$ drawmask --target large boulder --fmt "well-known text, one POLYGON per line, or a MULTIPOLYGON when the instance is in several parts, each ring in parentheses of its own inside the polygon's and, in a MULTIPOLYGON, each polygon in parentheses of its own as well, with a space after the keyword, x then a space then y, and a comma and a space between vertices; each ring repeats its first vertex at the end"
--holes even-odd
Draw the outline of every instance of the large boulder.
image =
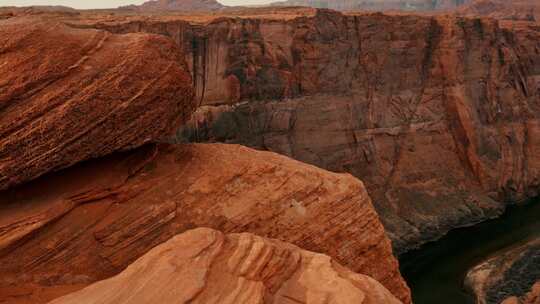
POLYGON ((0 194, 0 291, 0 300, 15 302, 26 297, 37 303, 42 303, 71 290, 115 275, 155 246, 186 230, 198 227, 209 227, 225 232, 248 232, 292 243, 304 249, 327 254, 352 270, 373 277, 404 302, 410 302, 409 291, 399 272, 397 261, 392 254, 391 246, 363 184, 351 175, 333 173, 269 152, 256 151, 242 146, 217 144, 146 146, 135 151, 81 164, 0 194))
POLYGON ((158 246, 136 261, 120 274, 112 278, 94 284, 82 290, 53 301, 49 304, 125 304, 182 303, 257 304, 269 303, 282 304, 301 303, 312 304, 322 303, 333 304, 401 304, 388 290, 370 277, 352 272, 325 255, 313 253, 277 240, 263 238, 248 233, 224 235, 220 232, 205 228, 200 228, 185 232, 158 246))
POLYGON ((127 150, 164 137, 186 120, 194 109, 191 76, 186 72, 182 51, 167 37, 147 34, 114 35, 106 31, 74 29, 63 24, 37 17, 20 17, 0 20, 0 137, 0 190, 35 178, 47 172, 61 169, 86 159, 102 156, 117 150, 127 150))

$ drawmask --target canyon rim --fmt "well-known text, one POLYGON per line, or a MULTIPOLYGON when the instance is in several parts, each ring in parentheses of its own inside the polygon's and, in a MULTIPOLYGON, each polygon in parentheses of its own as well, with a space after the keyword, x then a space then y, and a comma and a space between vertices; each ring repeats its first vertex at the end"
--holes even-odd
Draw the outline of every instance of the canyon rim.
POLYGON ((110 9, 80 10, 56 6, 0 7, 0 296, 0 303, 283 303, 447 304, 538 303, 539 262, 540 115, 540 2, 528 0, 337 0, 291 0, 257 5, 229 6, 213 0, 157 0, 110 9), (452 261, 433 261, 448 256, 444 248, 454 248, 459 270, 453 277, 420 284, 424 268, 445 270, 452 261), (425 292, 442 296, 436 300, 424 301, 425 292), (489 234, 482 227, 511 231, 489 234), (445 296, 449 285, 460 297, 445 296))

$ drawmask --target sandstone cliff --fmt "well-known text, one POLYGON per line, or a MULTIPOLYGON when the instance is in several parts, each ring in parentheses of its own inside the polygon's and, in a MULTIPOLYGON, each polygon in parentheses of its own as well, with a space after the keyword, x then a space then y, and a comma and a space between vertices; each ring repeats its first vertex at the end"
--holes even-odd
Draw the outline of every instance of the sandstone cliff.
POLYGON ((295 246, 275 240, 262 238, 248 233, 225 235, 212 229, 200 228, 179 235, 153 249, 132 264, 120 274, 112 278, 94 284, 82 290, 51 302, 51 304, 108 304, 200 303, 233 304, 291 303, 366 304, 401 304, 392 294, 376 281, 366 276, 354 273, 339 265, 328 256, 303 250, 295 246))
POLYGON ((189 117, 194 108, 190 75, 186 71, 182 52, 168 39, 161 36, 144 34, 114 35, 106 31, 73 29, 60 23, 38 18, 23 17, 0 20, 0 122, 0 190, 35 178, 47 172, 62 169, 83 160, 108 154, 116 150, 130 149, 164 137, 189 117))
POLYGON ((354 271, 373 277, 405 303, 410 303, 409 291, 400 275, 396 259, 392 255, 391 247, 362 183, 348 174, 331 173, 269 152, 259 152, 240 146, 216 144, 210 145, 198 144, 160 147, 148 146, 133 152, 84 163, 26 184, 20 187, 0 193, 0 302, 30 299, 35 303, 42 303, 80 287, 116 274, 153 247, 186 230, 198 227, 209 227, 226 232, 248 232, 289 242, 306 249, 326 254, 354 271))
POLYGON ((80 26, 101 28, 115 33, 150 32, 172 37, 184 50, 194 81, 197 103, 202 106, 195 118, 180 134, 180 140, 229 142, 277 152, 332 171, 351 173, 364 181, 398 253, 440 236, 450 229, 499 215, 507 202, 515 202, 536 195, 540 181, 540 110, 540 30, 534 23, 501 21, 450 16, 393 16, 378 14, 342 14, 325 10, 314 10, 295 17, 276 11, 273 16, 231 18, 223 14, 200 22, 182 18, 162 20, 133 18, 78 22, 80 26))

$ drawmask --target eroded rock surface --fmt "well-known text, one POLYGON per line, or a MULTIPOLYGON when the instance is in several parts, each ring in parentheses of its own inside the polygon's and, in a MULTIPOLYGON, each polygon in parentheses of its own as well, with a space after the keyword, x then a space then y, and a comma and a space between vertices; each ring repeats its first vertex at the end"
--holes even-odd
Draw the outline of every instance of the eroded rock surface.
POLYGON ((269 152, 262 152, 239 146, 216 144, 197 144, 173 146, 148 146, 133 152, 84 163, 0 194, 0 300, 12 303, 29 299, 35 303, 42 303, 80 287, 115 275, 152 248, 177 234, 196 227, 209 227, 226 232, 248 232, 292 243, 304 249, 327 254, 352 270, 373 277, 405 303, 410 303, 410 294, 401 276, 388 239, 362 183, 348 174, 336 174, 269 152))
POLYGON ((469 225, 500 215, 508 202, 517 202, 536 195, 540 184, 540 140, 540 29, 536 23, 450 16, 417 16, 349 13, 345 14, 327 10, 312 10, 312 14, 292 10, 287 16, 284 9, 271 15, 231 17, 225 14, 204 20, 181 17, 167 19, 111 18, 97 22, 77 20, 80 26, 101 28, 115 33, 144 32, 158 33, 173 38, 184 50, 193 77, 197 103, 203 106, 179 136, 181 141, 213 141, 242 144, 259 149, 274 151, 329 170, 350 173, 364 181, 398 254, 442 235, 452 228, 469 225))
POLYGON ((194 108, 190 74, 186 72, 185 61, 180 49, 166 37, 146 34, 114 35, 108 32, 98 30, 70 28, 59 22, 49 21, 44 18, 21 17, 0 20, 0 147, 0 190, 35 178, 47 172, 62 169, 83 160, 108 154, 114 151, 131 149, 166 136, 190 116, 194 108))
POLYGON ((535 303, 534 291, 538 292, 537 288, 533 288, 533 292, 530 296, 526 294, 532 285, 540 279, 540 239, 533 239, 524 244, 499 252, 493 257, 476 266, 468 272, 465 281, 466 287, 473 292, 476 298, 476 302, 480 304, 497 304, 512 296, 514 297, 506 301, 518 301, 514 303, 535 303))
POLYGON ((208 16, 85 16, 65 21, 80 27, 100 28, 115 33, 148 32, 169 36, 183 49, 193 78, 197 104, 203 106, 191 124, 182 132, 181 140, 238 143, 261 149, 274 151, 329 170, 350 173, 364 181, 398 253, 411 249, 424 242, 438 238, 452 228, 473 224, 502 213, 507 202, 516 202, 536 195, 540 182, 540 123, 540 28, 533 22, 520 22, 450 16, 418 16, 348 13, 306 8, 302 10, 273 9, 253 10, 239 17, 224 13, 208 16))
POLYGON ((199 103, 205 105, 181 134, 182 140, 239 143, 260 149, 271 150, 332 171, 351 173, 364 181, 397 251, 402 252, 442 235, 452 228, 471 224, 499 215, 507 202, 516 202, 536 195, 540 181, 540 52, 540 29, 531 22, 500 22, 490 19, 472 19, 457 17, 432 17, 369 15, 349 16, 320 11, 313 17, 304 17, 285 22, 256 20, 215 22, 208 26, 205 81, 198 79, 197 94, 199 103), (245 47, 223 40, 244 32, 257 43, 246 43, 245 47), (229 53, 232 64, 229 68, 212 60, 229 53), (212 28, 219 28, 224 33, 214 37, 212 28), (231 85, 219 83, 229 80, 231 85))
POLYGON ((272 239, 267 239, 247 233, 225 235, 218 231, 205 228, 201 228, 185 232, 158 246, 136 261, 120 274, 112 278, 94 284, 82 290, 50 302, 53 304, 88 304, 187 303, 224 304, 301 303, 314 304, 318 303, 339 304, 396 304, 401 303, 386 289, 370 277, 349 271, 327 256, 303 250, 295 246, 272 239))

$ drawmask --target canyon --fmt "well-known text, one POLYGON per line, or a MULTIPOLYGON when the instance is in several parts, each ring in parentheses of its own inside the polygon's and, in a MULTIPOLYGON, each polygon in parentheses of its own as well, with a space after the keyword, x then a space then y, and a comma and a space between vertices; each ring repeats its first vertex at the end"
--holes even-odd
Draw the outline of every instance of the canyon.
POLYGON ((540 56, 539 29, 535 22, 472 18, 449 15, 424 16, 343 13, 307 8, 285 9, 274 8, 247 11, 233 18, 224 13, 203 17, 198 15, 142 18, 138 16, 66 19, 71 26, 102 29, 114 33, 148 32, 171 37, 182 50, 192 75, 198 109, 189 123, 177 132, 176 142, 218 142, 235 143, 280 153, 334 172, 348 172, 364 182, 398 254, 440 237, 455 227, 470 225, 500 215, 508 202, 518 202, 537 195, 540 169, 539 147, 540 56))
MULTIPOLYGON (((463 1, 387 1, 375 10, 416 9, 424 13, 349 11, 356 1, 332 1, 333 9, 304 7, 226 8, 214 1, 152 1, 140 6, 109 10, 80 11, 31 8, 0 8, 0 75, 0 148, 0 303, 146 303, 161 302, 235 303, 412 303, 411 292, 402 276, 397 259, 456 229, 499 217, 511 205, 521 205, 540 194, 540 32, 537 7, 523 0, 512 4, 491 0, 463 1)), ((481 303, 537 303, 539 277, 534 267, 538 250, 536 242, 487 260, 470 271, 466 283, 481 303)), ((329 7, 320 0, 307 5, 329 7)))

